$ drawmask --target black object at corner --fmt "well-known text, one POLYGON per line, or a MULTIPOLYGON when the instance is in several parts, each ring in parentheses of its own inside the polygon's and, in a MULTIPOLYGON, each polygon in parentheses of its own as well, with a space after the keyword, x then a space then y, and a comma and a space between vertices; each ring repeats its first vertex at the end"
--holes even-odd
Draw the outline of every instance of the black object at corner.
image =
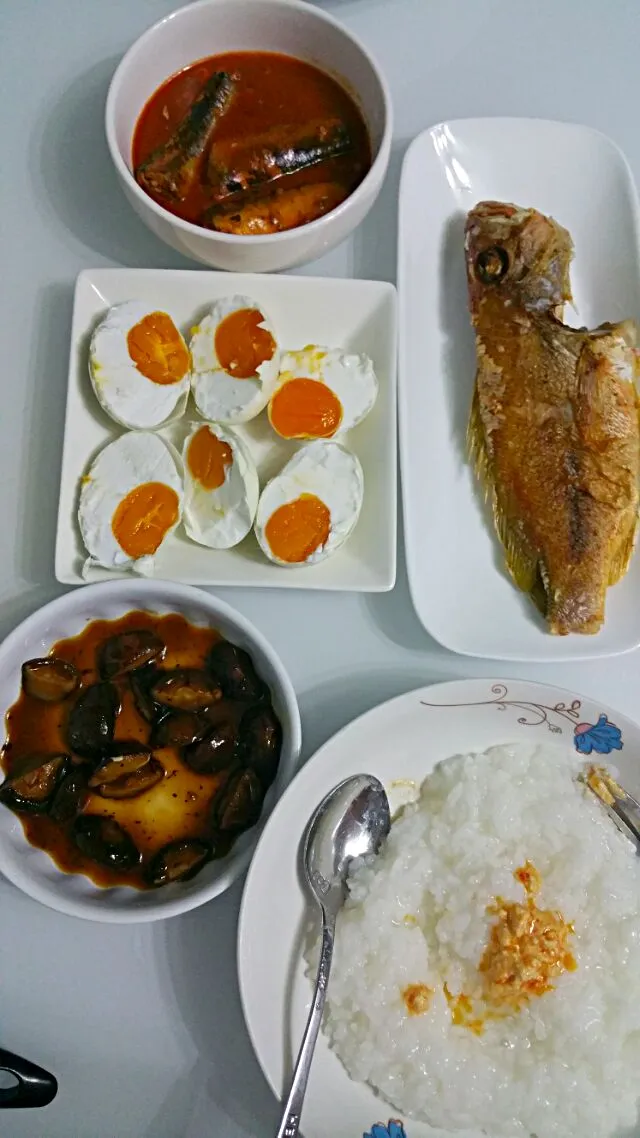
POLYGON ((7 1072, 15 1077, 17 1084, 5 1089, 0 1088, 0 1109, 23 1108, 34 1108, 46 1106, 55 1098, 58 1088, 57 1080, 52 1074, 27 1060, 0 1048, 0 1072, 7 1072))

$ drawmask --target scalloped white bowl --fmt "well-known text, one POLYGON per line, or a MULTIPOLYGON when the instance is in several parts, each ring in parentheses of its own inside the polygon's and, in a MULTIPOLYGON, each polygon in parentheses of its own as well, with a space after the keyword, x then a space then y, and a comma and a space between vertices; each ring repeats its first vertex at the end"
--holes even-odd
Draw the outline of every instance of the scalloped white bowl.
POLYGON ((82 918, 110 923, 134 923, 158 920, 191 910, 224 892, 249 864, 255 845, 271 810, 293 775, 300 754, 301 740, 300 714, 294 689, 281 661, 262 634, 245 617, 216 597, 193 587, 160 581, 140 580, 120 580, 84 586, 49 603, 27 618, 0 645, 0 705, 4 715, 20 694, 21 664, 27 659, 47 654, 57 639, 77 635, 94 619, 114 620, 131 610, 140 609, 164 614, 177 611, 196 625, 209 625, 250 653, 259 673, 271 689, 274 706, 283 726, 283 745, 277 780, 268 793, 259 823, 240 837, 226 858, 209 863, 193 880, 147 891, 126 887, 100 888, 84 875, 63 873, 46 853, 28 844, 19 817, 0 805, 0 872, 31 897, 63 913, 82 918))

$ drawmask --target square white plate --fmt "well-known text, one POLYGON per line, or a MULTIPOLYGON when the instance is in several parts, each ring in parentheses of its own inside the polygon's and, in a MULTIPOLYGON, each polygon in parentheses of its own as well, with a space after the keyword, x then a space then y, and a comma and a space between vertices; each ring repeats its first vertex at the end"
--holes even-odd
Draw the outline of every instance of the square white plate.
MULTIPOLYGON (((188 270, 98 269, 80 273, 75 292, 55 564, 56 579, 65 584, 84 584, 81 569, 86 557, 76 520, 79 482, 96 452, 123 431, 102 411, 93 393, 88 372, 88 345, 92 329, 110 306, 129 299, 145 300, 152 308, 169 309, 185 334, 215 299, 237 293, 251 296, 270 315, 280 342, 286 350, 314 343, 365 353, 372 357, 380 386, 378 401, 366 420, 343 438, 346 445, 358 455, 364 469, 365 489, 363 510, 351 539, 335 555, 317 566, 287 569, 273 565, 263 555, 252 532, 239 546, 227 551, 211 550, 189 541, 181 526, 166 542, 156 558, 156 578, 199 585, 262 586, 374 592, 392 589, 396 572, 396 298, 394 286, 382 282, 269 275, 247 275, 188 270)), ((264 413, 239 429, 255 457, 262 484, 280 469, 299 444, 278 440, 264 413)), ((199 418, 191 402, 182 421, 159 432, 181 447, 189 425, 199 418)), ((93 569, 88 580, 103 580, 127 574, 93 569)))
POLYGON ((475 376, 475 343, 468 312, 463 233, 466 212, 482 199, 503 200, 549 213, 570 231, 576 248, 571 274, 576 313, 565 313, 572 324, 594 327, 604 321, 640 316, 640 254, 637 193, 625 157, 606 136, 582 126, 537 120, 496 118, 462 120, 438 124, 414 139, 405 159, 400 194, 398 285, 400 297, 400 437, 407 560, 412 597, 421 622, 437 641, 458 653, 505 660, 548 661, 587 659, 629 652, 640 645, 640 558, 637 553, 624 580, 608 592, 605 625, 597 636, 552 637, 527 597, 518 591, 505 572, 503 551, 483 510, 466 454, 465 436, 475 376))

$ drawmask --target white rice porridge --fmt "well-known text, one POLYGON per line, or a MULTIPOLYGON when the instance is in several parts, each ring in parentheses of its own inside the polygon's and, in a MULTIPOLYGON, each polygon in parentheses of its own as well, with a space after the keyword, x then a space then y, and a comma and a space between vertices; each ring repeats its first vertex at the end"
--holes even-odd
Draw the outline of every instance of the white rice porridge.
POLYGON ((640 1078, 640 869, 632 843, 619 832, 595 798, 574 780, 585 764, 556 746, 496 746, 483 754, 454 757, 438 765, 424 782, 419 800, 401 813, 380 856, 354 868, 350 880, 350 897, 338 920, 335 957, 324 1027, 334 1048, 353 1079, 367 1082, 401 1113, 442 1128, 484 1130, 491 1138, 534 1135, 538 1138, 602 1138, 636 1123, 640 1078), (500 922, 519 914, 528 920, 538 913, 560 929, 557 973, 540 995, 532 984, 518 1004, 493 1006, 489 986, 490 945, 500 952, 500 922), (527 896, 527 877, 513 873, 529 864, 534 885, 527 896))

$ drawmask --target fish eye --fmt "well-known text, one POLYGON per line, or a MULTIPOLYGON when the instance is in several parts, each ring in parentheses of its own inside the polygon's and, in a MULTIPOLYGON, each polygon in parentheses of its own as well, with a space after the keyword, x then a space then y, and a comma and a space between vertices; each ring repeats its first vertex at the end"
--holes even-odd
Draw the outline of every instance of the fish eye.
POLYGON ((493 246, 482 251, 476 256, 475 267, 477 276, 484 284, 494 284, 500 282, 507 273, 509 266, 509 258, 505 249, 499 246, 493 246))

